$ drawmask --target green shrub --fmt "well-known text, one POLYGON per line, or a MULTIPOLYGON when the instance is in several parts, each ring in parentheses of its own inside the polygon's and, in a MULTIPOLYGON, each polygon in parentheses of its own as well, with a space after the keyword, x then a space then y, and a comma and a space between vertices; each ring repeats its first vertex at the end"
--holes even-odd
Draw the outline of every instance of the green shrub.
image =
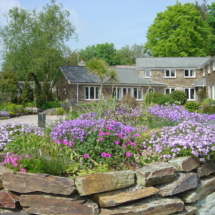
POLYGON ((166 95, 164 94, 159 97, 157 99, 155 103, 157 103, 159 105, 164 105, 173 104, 174 102, 173 97, 172 99, 171 95, 167 94, 166 95))
POLYGON ((200 104, 204 106, 205 105, 210 105, 215 104, 215 100, 210 98, 206 98, 208 99, 202 100, 204 101, 200 104))
POLYGON ((57 107, 55 111, 57 115, 61 115, 65 114, 65 110, 61 107, 58 108, 57 107))
POLYGON ((176 90, 172 92, 171 95, 174 101, 180 102, 182 106, 183 105, 184 105, 187 100, 187 96, 186 93, 180 90, 176 90))
POLYGON ((9 102, 1 105, 1 110, 3 110, 7 111, 12 115, 14 115, 16 113, 23 113, 24 111, 24 107, 21 105, 17 105, 9 102))
POLYGON ((215 114, 215 106, 209 105, 206 106, 205 105, 202 112, 206 114, 215 114))
POLYGON ((199 108, 200 104, 194 101, 187 101, 185 104, 184 108, 190 112, 196 112, 199 108))
POLYGON ((60 101, 56 100, 54 101, 46 101, 42 103, 41 108, 47 110, 47 109, 56 108, 60 107, 60 101))

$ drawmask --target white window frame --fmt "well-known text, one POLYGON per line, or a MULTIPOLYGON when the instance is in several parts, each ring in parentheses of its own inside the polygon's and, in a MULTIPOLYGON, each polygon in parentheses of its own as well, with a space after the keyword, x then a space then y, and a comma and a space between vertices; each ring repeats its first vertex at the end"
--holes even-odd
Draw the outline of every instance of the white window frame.
POLYGON ((213 60, 213 71, 215 71, 215 60, 213 60))
POLYGON ((84 100, 99 100, 99 93, 100 87, 96 86, 85 86, 84 89, 84 100), (93 90, 93 98, 90 98, 90 97, 91 90, 93 90), (87 94, 86 89, 88 89, 88 97, 87 94), (97 94, 96 92, 97 89, 97 94))
POLYGON ((207 65, 208 74, 210 74, 211 73, 210 64, 207 65))
POLYGON ((212 87, 212 99, 215 99, 215 84, 213 84, 212 87))
POLYGON ((151 70, 145 70, 145 78, 150 78, 151 76, 151 70), (147 76, 147 72, 149 72, 149 76, 147 76))
POLYGON ((124 95, 128 93, 137 100, 143 100, 143 88, 141 87, 116 87, 115 89, 115 93, 116 99, 121 100, 123 96, 124 95))
POLYGON ((196 76, 196 74, 195 69, 184 69, 184 78, 195 78, 196 76), (188 76, 185 76, 185 71, 188 70, 188 76), (192 70, 194 73, 194 74, 192 77, 191 72, 192 70))
POLYGON ((163 72, 165 73, 165 78, 176 78, 176 70, 172 69, 167 69, 163 72), (170 75, 168 77, 166 74, 168 70, 170 75), (174 76, 171 75, 172 71, 174 71, 174 76))
POLYGON ((203 78, 205 75, 205 67, 203 67, 203 78))
POLYGON ((187 95, 187 101, 188 100, 193 100, 191 101, 195 100, 196 97, 195 92, 195 88, 185 88, 184 91, 187 95), (191 98, 191 93, 192 89, 194 91, 193 96, 194 94, 194 98, 191 98), (188 95, 186 92, 186 90, 188 90, 188 95))
POLYGON ((164 94, 170 94, 177 89, 175 88, 165 88, 164 90, 164 94), (167 93, 166 90, 168 89, 170 93, 167 93))

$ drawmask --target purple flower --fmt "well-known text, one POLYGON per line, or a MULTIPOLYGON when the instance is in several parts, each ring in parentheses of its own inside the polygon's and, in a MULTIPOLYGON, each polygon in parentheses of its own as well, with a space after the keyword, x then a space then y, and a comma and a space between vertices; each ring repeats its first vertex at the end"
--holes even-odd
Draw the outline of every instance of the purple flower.
POLYGON ((119 143, 119 141, 114 141, 114 142, 117 146, 119 143))
POLYGON ((112 157, 112 155, 110 154, 106 154, 106 157, 112 157))
POLYGON ((108 132, 104 133, 107 135, 110 135, 110 133, 108 132))
POLYGON ((133 135, 135 136, 133 137, 138 137, 140 135, 137 133, 133 135))
POLYGON ((124 154, 128 157, 132 154, 128 152, 127 152, 124 154))
POLYGON ((102 157, 106 157, 108 155, 104 152, 102 153, 101 154, 102 157))
POLYGON ((99 136, 104 136, 106 134, 102 131, 100 131, 98 135, 99 136))
POLYGON ((83 156, 84 158, 88 158, 89 156, 89 154, 84 154, 83 156))
POLYGON ((111 130, 111 127, 107 126, 106 128, 107 130, 111 130))

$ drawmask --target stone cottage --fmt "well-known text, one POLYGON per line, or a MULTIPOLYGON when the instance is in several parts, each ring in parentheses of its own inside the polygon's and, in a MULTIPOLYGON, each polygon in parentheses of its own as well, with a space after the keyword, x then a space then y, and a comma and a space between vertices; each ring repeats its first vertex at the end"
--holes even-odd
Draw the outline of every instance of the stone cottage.
MULTIPOLYGON (((213 57, 148 57, 146 58, 137 58, 135 66, 120 65, 112 68, 116 71, 118 82, 114 83, 106 82, 103 88, 103 94, 105 97, 115 95, 119 100, 127 93, 129 93, 138 100, 144 100, 144 94, 148 91, 158 91, 169 94, 175 90, 183 90, 187 95, 187 99, 191 101, 194 100, 199 100, 199 92, 205 89, 208 97, 215 98, 215 72, 215 58, 213 57)), ((83 62, 81 62, 80 66, 61 66, 60 69, 64 76, 61 85, 57 90, 58 96, 63 99, 71 99, 77 102, 83 101, 98 100, 99 96, 100 79, 96 76, 92 74, 89 74, 83 62)))

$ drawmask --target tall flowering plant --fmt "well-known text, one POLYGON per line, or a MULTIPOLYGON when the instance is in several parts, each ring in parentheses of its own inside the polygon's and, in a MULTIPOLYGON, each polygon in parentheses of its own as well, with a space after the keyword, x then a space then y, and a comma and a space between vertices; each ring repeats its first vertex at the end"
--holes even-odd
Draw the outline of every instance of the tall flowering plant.
POLYGON ((50 134, 52 138, 55 143, 66 145, 71 148, 71 152, 74 158, 82 157, 82 161, 90 165, 99 164, 108 164, 113 167, 124 163, 125 160, 132 160, 136 150, 137 150, 137 145, 136 140, 139 135, 138 133, 145 130, 144 128, 136 128, 132 126, 126 125, 121 124, 123 123, 101 119, 97 120, 93 118, 92 113, 90 117, 86 115, 82 116, 81 119, 76 119, 69 121, 64 121, 60 124, 55 126, 50 134))

